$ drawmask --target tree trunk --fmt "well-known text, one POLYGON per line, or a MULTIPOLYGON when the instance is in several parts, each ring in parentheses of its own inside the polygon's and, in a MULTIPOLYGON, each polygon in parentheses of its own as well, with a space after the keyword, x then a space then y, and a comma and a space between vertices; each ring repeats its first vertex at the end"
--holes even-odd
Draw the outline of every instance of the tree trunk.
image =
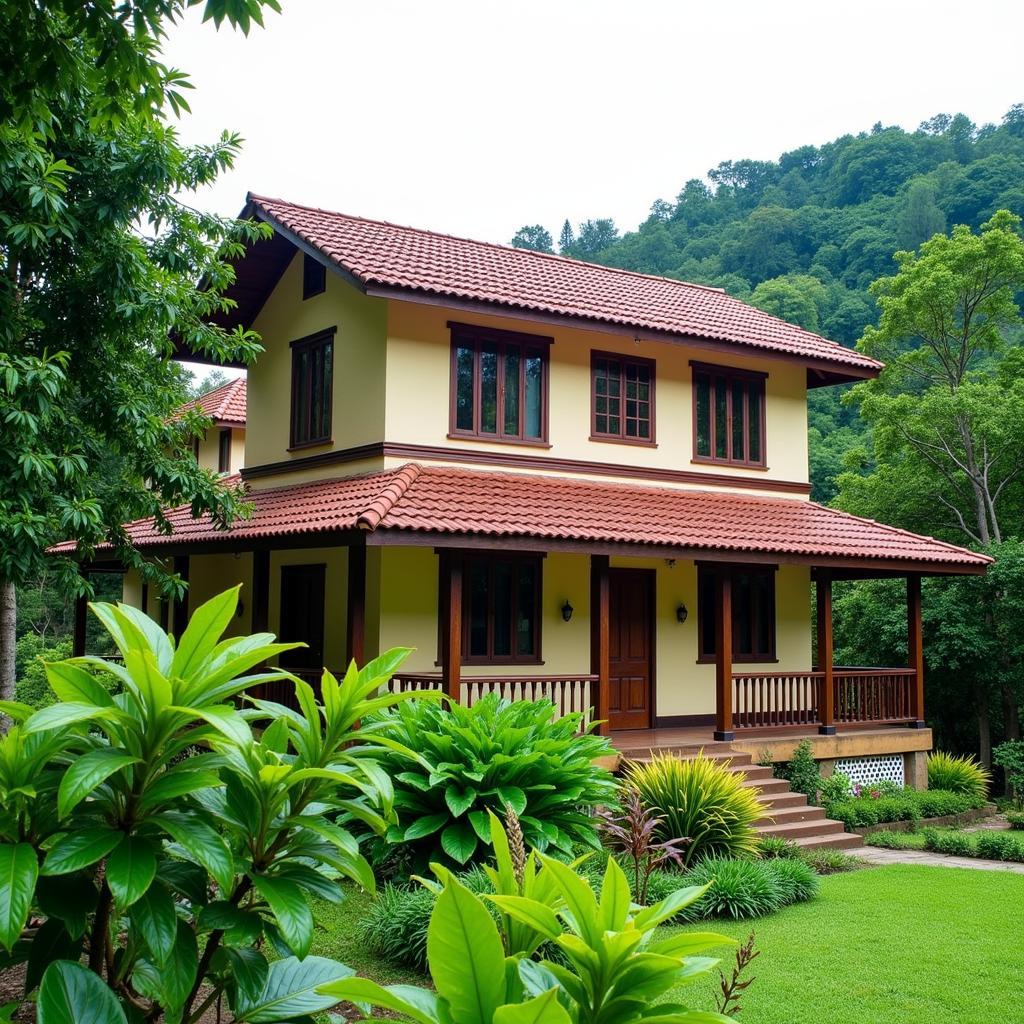
POLYGON ((1019 740, 1021 735, 1019 706, 1013 685, 1004 683, 1001 687, 1001 692, 1003 707, 1004 729, 1004 740, 1019 740))
MULTIPOLYGON (((0 700, 14 700, 15 678, 16 611, 17 605, 15 583, 7 581, 0 581, 0 700)), ((0 732, 6 732, 9 725, 8 717, 0 713, 0 732)))
POLYGON ((992 752, 991 729, 987 697, 982 686, 976 684, 973 688, 973 692, 978 728, 979 750, 979 762, 987 768, 991 768, 992 762, 992 752))

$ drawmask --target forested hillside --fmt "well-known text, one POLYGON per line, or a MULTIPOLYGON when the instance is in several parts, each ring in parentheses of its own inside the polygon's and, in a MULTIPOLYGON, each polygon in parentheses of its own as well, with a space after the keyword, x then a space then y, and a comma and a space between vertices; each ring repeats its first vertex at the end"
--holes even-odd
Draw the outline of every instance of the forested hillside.
MULTIPOLYGON (((961 223, 976 228, 1001 208, 1024 215, 1024 103, 1013 106, 999 124, 978 126, 963 114, 934 116, 912 132, 876 124, 870 131, 842 136, 821 146, 807 145, 781 155, 777 161, 729 160, 708 171, 707 180, 687 180, 674 202, 658 199, 640 228, 620 236, 612 220, 596 218, 574 228, 566 221, 560 232, 558 250, 565 254, 615 266, 718 286, 768 311, 851 347, 878 315, 868 287, 876 278, 896 272, 893 255, 899 249, 913 249, 935 233, 961 223)), ((842 389, 826 388, 812 393, 810 431, 812 474, 817 500, 832 499, 844 458, 855 466, 868 458, 867 433, 855 409, 842 405, 842 389)), ((521 228, 512 244, 553 252, 552 235, 541 225, 521 228)))

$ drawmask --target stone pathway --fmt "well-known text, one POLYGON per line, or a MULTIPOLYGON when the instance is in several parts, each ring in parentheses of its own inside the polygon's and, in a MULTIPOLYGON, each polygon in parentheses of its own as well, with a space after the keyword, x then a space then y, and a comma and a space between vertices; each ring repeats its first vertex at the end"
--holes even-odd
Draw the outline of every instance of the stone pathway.
POLYGON ((980 870, 1004 871, 1024 875, 1024 863, 997 861, 944 855, 927 851, 909 850, 892 850, 875 847, 866 846, 855 853, 858 858, 872 864, 882 865, 889 864, 907 864, 980 870))

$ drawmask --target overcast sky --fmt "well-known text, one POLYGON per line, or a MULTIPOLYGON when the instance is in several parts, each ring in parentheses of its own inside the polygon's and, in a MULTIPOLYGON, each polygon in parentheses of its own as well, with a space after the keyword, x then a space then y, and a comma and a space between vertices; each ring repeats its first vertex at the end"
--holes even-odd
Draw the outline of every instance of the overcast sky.
POLYGON ((197 11, 172 31, 164 52, 168 62, 190 73, 195 89, 179 131, 188 142, 210 141, 225 127, 244 136, 246 146, 236 168, 197 201, 222 213, 236 213, 249 190, 307 204, 505 243, 523 223, 541 223, 556 236, 564 218, 613 217, 621 231, 637 227, 656 198, 673 199, 685 181, 730 158, 773 159, 788 149, 868 129, 877 121, 912 128, 934 113, 963 111, 978 123, 997 121, 1013 103, 1024 101, 1020 53, 1024 3, 893 0, 675 3, 647 0, 518 0, 514 3, 375 0, 282 0, 283 11, 248 36, 202 23, 197 11))

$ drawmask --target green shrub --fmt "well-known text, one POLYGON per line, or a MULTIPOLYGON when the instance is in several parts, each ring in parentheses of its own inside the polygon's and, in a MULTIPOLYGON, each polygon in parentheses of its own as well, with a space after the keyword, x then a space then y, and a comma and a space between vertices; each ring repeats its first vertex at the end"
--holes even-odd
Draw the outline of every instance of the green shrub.
POLYGON ((1006 816, 1009 826, 1012 830, 1024 830, 1024 811, 1008 811, 1006 816))
POLYGON ((817 874, 803 859, 777 858, 763 863, 760 866, 773 877, 778 890, 780 905, 785 906, 812 899, 818 894, 820 883, 817 874))
POLYGON ((821 848, 802 851, 800 858, 820 876, 846 872, 859 869, 864 866, 864 862, 855 856, 836 849, 821 848))
POLYGON ((368 730, 408 749, 383 754, 379 765, 393 780, 398 820, 375 847, 380 861, 406 862, 420 873, 433 861, 460 866, 489 856, 491 839, 488 810, 503 816, 506 804, 519 816, 526 844, 540 851, 553 847, 569 855, 575 843, 599 847, 591 809, 616 802, 617 787, 611 773, 594 765, 593 759, 611 753, 609 740, 587 733, 579 735, 580 715, 574 714, 555 719, 555 706, 547 701, 503 701, 492 693, 471 706, 410 702, 370 718, 368 730))
POLYGON ((59 639, 50 645, 36 632, 27 632, 17 639, 15 653, 16 669, 15 700, 37 709, 53 704, 56 698, 47 681, 44 661, 60 661, 72 656, 72 638, 59 639))
POLYGON ((758 852, 761 857, 765 859, 779 858, 788 859, 800 859, 802 848, 790 840, 770 835, 764 835, 759 838, 758 852))
POLYGON ((983 830, 976 833, 976 855, 982 858, 1006 861, 1024 861, 1024 840, 1006 831, 983 830))
POLYGON ((984 799, 966 794, 940 790, 919 791, 911 789, 897 789, 890 795, 871 796, 871 792, 880 792, 862 787, 862 795, 826 804, 826 812, 830 818, 843 821, 848 830, 897 821, 919 822, 923 818, 952 816, 983 806, 984 799))
POLYGON ((849 777, 842 772, 834 771, 831 775, 821 780, 819 791, 822 804, 826 806, 841 800, 849 798, 853 791, 849 777))
POLYGON ((945 830, 927 828, 922 831, 926 850, 954 856, 969 857, 976 856, 974 840, 970 834, 954 830, 945 830))
POLYGON ((937 750, 927 758, 928 790, 940 790, 966 794, 982 799, 986 797, 991 780, 991 773, 969 756, 957 756, 937 750))
POLYGON ((389 883, 382 888, 359 921, 356 928, 357 937, 370 954, 382 960, 424 972, 427 967, 426 941, 429 918, 435 904, 435 894, 428 889, 420 887, 399 887, 389 883))
POLYGON ((813 756, 811 740, 804 739, 799 742, 794 751, 792 759, 781 770, 781 776, 788 780, 792 791, 805 794, 810 804, 816 804, 822 779, 818 765, 813 756))
POLYGON ((925 849, 925 837, 919 832, 903 832, 883 830, 867 835, 864 840, 866 845, 882 848, 896 850, 917 849, 925 849))
POLYGON ((680 916, 687 920, 720 917, 727 917, 739 920, 760 917, 778 910, 783 905, 782 891, 769 862, 710 857, 703 860, 685 875, 685 880, 688 885, 710 886, 704 895, 680 916))
POLYGON ((1024 741, 1020 740, 1002 742, 993 749, 992 762, 1004 769, 1009 790, 1018 808, 1024 809, 1024 741))
POLYGON ((758 836, 752 824, 766 812, 753 789, 744 785, 746 777, 742 772, 734 772, 724 765, 701 754, 696 758, 682 759, 673 755, 655 755, 649 763, 630 765, 625 780, 639 792, 645 804, 663 819, 659 827, 659 837, 664 840, 677 839, 689 840, 682 850, 688 866, 705 857, 722 856, 753 856, 758 850, 758 836))

